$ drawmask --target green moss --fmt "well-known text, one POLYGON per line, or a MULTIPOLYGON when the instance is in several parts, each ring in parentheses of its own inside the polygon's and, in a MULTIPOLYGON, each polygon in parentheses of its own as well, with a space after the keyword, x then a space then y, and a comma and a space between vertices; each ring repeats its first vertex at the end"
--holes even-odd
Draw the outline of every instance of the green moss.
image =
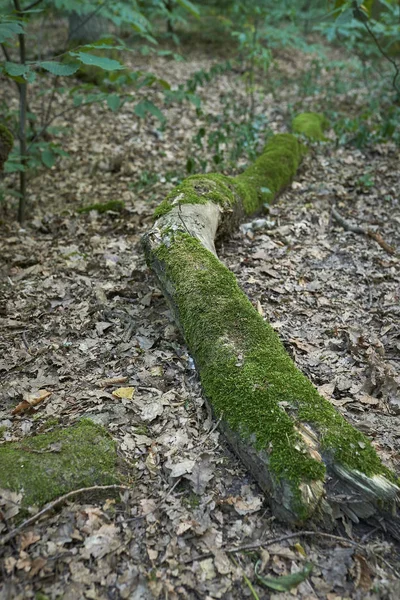
POLYGON ((162 246, 157 250, 157 258, 163 261, 169 286, 176 304, 187 343, 195 359, 205 393, 218 416, 222 415, 233 429, 239 431, 244 438, 255 440, 256 449, 268 451, 272 471, 278 480, 292 481, 294 495, 300 482, 306 480, 323 479, 325 474, 324 465, 310 457, 294 425, 297 420, 310 423, 320 432, 323 451, 340 463, 369 475, 380 473, 388 474, 367 438, 348 424, 317 391, 306 377, 298 370, 270 325, 265 323, 238 286, 234 275, 211 253, 202 247, 199 241, 180 233, 168 247, 162 246))
POLYGON ((174 206, 185 204, 204 204, 211 202, 218 204, 223 207, 233 205, 236 199, 235 192, 236 192, 233 178, 228 177, 218 173, 203 174, 190 176, 172 190, 156 209, 153 215, 156 219, 165 214, 171 211, 174 206))
POLYGON ((305 150, 303 146, 293 134, 280 134, 274 136, 266 145, 262 154, 244 173, 235 178, 228 177, 218 173, 190 176, 170 192, 166 198, 156 209, 154 215, 156 219, 167 213, 177 204, 204 204, 208 202, 213 202, 223 207, 230 207, 241 200, 245 213, 249 215, 257 211, 263 203, 270 201, 276 194, 289 184, 295 174, 305 150))
POLYGON ((323 135, 323 131, 329 127, 329 123, 323 114, 315 113, 301 113, 294 118, 292 124, 292 129, 294 133, 301 134, 312 141, 325 141, 328 139, 323 135))
POLYGON ((13 136, 7 127, 6 127, 0 123, 0 173, 2 170, 4 165, 13 146, 14 140, 13 136))
POLYGON ((105 429, 85 419, 80 421, 72 427, 26 438, 21 442, 6 443, 0 447, 0 488, 8 488, 17 491, 23 491, 23 506, 40 505, 74 489, 96 485, 105 485, 118 482, 118 474, 116 468, 117 455, 115 445, 105 429))
POLYGON ((98 203, 79 208, 77 212, 80 213, 88 213, 91 211, 96 211, 101 214, 110 211, 121 212, 125 206, 123 201, 117 200, 113 200, 105 203, 98 203))
POLYGON ((305 151, 304 147, 292 134, 279 134, 271 138, 260 157, 247 169, 235 179, 235 184, 241 197, 246 214, 250 215, 257 211, 263 203, 268 202, 280 191, 289 184, 296 172, 305 151))

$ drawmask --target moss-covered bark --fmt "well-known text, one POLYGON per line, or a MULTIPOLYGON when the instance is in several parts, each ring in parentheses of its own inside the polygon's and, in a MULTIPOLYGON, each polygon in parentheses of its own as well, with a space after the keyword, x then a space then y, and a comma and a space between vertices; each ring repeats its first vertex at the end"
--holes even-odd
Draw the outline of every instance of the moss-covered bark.
MULTIPOLYGON (((235 277, 216 257, 212 239, 218 226, 225 228, 243 214, 251 214, 285 187, 295 174, 305 149, 295 135, 273 136, 258 160, 236 179, 213 174, 190 177, 172 191, 156 212, 157 219, 151 231, 144 236, 144 247, 148 261, 158 278, 196 363, 206 397, 215 415, 221 419, 221 427, 231 444, 266 492, 277 516, 300 522, 316 513, 326 522, 331 519, 334 500, 327 483, 335 479, 335 495, 342 492, 350 497, 348 509, 355 519, 381 510, 387 516, 399 491, 393 474, 385 468, 367 438, 347 423, 328 401, 321 397, 311 383, 295 366, 273 329, 261 318, 238 286, 235 277), (210 211, 210 204, 219 210, 210 211)), ((321 137, 324 121, 320 116, 304 115, 297 122, 296 131, 315 140, 317 123, 321 137)))
POLYGON ((323 133, 324 129, 328 126, 328 122, 324 115, 316 113, 303 113, 294 117, 292 124, 292 129, 295 133, 303 135, 311 141, 326 141, 326 138, 323 133))
POLYGON ((0 489, 9 489, 23 493, 22 506, 41 505, 69 491, 83 487, 118 483, 117 460, 116 448, 113 441, 104 429, 88 420, 81 420, 75 425, 66 429, 55 428, 52 432, 25 438, 20 442, 8 442, 0 446, 0 489))

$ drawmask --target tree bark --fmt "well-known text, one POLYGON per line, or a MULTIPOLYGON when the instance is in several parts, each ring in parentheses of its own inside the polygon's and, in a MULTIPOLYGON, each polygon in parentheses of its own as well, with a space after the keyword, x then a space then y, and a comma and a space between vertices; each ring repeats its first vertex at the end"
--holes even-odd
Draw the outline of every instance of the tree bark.
MULTIPOLYGON (((384 466, 367 438, 347 422, 296 367, 271 326, 262 319, 239 287, 234 276, 217 258, 214 237, 231 232, 243 216, 252 214, 290 183, 305 151, 305 145, 293 134, 275 135, 266 146, 262 155, 241 175, 233 179, 219 174, 196 175, 188 178, 175 188, 157 208, 155 225, 142 238, 147 260, 157 278, 196 364, 206 399, 232 448, 251 472, 265 493, 275 515, 279 518, 299 524, 311 518, 331 529, 336 517, 344 514, 354 521, 366 518, 383 519, 393 535, 400 536, 396 505, 400 492, 395 475, 384 466)), ((297 117, 293 124, 295 130, 314 140, 323 139, 324 117, 308 113, 297 117)))

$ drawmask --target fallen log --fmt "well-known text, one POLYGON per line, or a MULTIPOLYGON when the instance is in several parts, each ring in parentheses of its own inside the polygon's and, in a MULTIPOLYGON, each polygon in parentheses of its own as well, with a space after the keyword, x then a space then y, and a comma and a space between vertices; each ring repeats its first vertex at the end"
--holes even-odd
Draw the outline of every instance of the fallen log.
MULTIPOLYGON (((292 179, 306 150, 302 140, 291 134, 273 135, 258 160, 235 179, 219 174, 196 175, 187 178, 171 192, 156 210, 154 226, 143 237, 143 246, 148 263, 156 275, 197 367, 206 399, 229 443, 259 483, 277 517, 299 525, 311 517, 329 529, 338 515, 346 515, 356 522, 361 518, 382 518, 394 535, 400 536, 400 522, 397 517, 396 506, 400 491, 394 473, 384 466, 368 439, 347 422, 296 367, 272 327, 259 315, 238 285, 235 277, 217 258, 214 238, 231 232, 243 216, 255 213, 264 203, 273 199, 292 179)), ((295 118, 294 129, 310 139, 322 140, 324 116, 308 113, 295 118)))

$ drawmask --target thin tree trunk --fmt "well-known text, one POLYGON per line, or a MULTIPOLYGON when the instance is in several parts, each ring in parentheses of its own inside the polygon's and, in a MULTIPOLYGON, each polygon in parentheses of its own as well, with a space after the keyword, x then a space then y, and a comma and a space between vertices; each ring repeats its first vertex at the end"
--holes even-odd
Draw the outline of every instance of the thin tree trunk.
MULTIPOLYGON (((18 134, 20 145, 20 150, 21 164, 23 168, 19 173, 20 185, 20 194, 18 210, 18 221, 22 224, 25 218, 26 206, 26 174, 27 156, 26 123, 27 101, 27 83, 19 83, 19 90, 20 97, 19 106, 19 129, 18 134)), ((26 61, 25 35, 23 34, 18 34, 19 44, 20 63, 25 65, 26 61)), ((23 17, 23 12, 19 0, 14 0, 14 4, 19 17, 23 17)))

